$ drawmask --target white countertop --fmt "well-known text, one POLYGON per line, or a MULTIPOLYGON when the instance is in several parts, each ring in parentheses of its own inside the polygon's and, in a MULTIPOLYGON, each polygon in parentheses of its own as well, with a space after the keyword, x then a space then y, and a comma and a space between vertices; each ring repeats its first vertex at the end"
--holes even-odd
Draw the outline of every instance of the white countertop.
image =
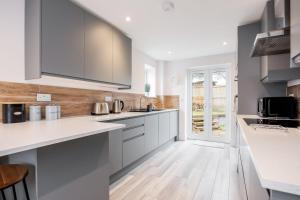
POLYGON ((46 146, 84 137, 119 129, 124 128, 126 125, 105 122, 105 121, 123 119, 142 116, 178 110, 176 109, 165 109, 167 110, 146 113, 136 112, 126 112, 118 114, 112 114, 101 116, 87 116, 64 118, 58 120, 48 121, 42 120, 42 121, 18 123, 14 124, 4 124, 0 123, 0 157, 3 156, 46 146))
POLYGON ((251 157, 259 177, 262 186, 269 189, 293 194, 300 195, 300 129, 294 128, 289 128, 287 132, 282 130, 253 129, 246 124, 243 118, 259 118, 258 116, 252 115, 238 115, 238 122, 241 127, 241 133, 246 141, 247 142, 251 157))
POLYGON ((98 116, 90 116, 92 120, 97 121, 106 121, 115 120, 138 117, 140 116, 144 116, 156 114, 161 113, 174 111, 178 111, 178 109, 165 109, 160 111, 146 112, 124 112, 117 114, 102 115, 98 116))

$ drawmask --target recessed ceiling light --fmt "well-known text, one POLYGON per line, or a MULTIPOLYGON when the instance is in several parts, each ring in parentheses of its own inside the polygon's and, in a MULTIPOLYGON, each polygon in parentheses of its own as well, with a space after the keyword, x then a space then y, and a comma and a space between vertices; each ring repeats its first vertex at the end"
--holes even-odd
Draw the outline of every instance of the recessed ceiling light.
POLYGON ((173 52, 172 51, 168 51, 168 53, 170 56, 173 52))
POLYGON ((228 44, 225 40, 223 43, 223 46, 229 45, 228 44))
POLYGON ((128 16, 124 19, 128 22, 130 22, 131 21, 131 17, 128 16))
POLYGON ((171 1, 165 1, 162 3, 162 7, 163 11, 168 12, 173 11, 175 8, 175 4, 171 1))

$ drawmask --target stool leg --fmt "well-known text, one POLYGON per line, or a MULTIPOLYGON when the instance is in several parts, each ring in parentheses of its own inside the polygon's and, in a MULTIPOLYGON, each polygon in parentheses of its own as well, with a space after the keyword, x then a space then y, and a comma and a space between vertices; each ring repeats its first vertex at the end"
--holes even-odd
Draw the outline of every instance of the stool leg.
POLYGON ((5 194, 3 190, 1 190, 2 199, 5 200, 6 200, 6 198, 5 194))
POLYGON ((16 189, 15 190, 15 185, 12 186, 13 192, 14 200, 17 200, 16 189))
POLYGON ((24 178, 23 181, 22 180, 24 188, 26 196, 26 199, 29 200, 30 200, 27 186, 26 181, 24 178))

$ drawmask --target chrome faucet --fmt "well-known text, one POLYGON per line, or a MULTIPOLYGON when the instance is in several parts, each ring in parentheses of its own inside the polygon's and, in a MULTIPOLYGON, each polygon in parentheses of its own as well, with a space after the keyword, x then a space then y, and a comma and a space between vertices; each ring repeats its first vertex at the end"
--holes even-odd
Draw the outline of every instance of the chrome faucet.
POLYGON ((144 95, 140 96, 140 109, 142 109, 142 98, 146 98, 146 96, 142 96, 144 95))

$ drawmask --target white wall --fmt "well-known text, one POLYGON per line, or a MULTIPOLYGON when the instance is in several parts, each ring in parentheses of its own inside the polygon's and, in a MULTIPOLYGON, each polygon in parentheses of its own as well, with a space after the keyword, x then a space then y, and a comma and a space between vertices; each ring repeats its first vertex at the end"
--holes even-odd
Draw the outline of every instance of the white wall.
MULTIPOLYGON (((202 57, 177 61, 167 62, 164 71, 164 95, 180 95, 180 139, 185 140, 187 136, 187 116, 191 113, 186 113, 187 107, 187 73, 189 68, 199 67, 204 66, 226 64, 230 64, 232 73, 231 72, 232 108, 232 118, 234 118, 233 101, 233 97, 236 93, 236 85, 233 80, 236 69, 236 53, 229 53, 231 54, 226 54, 211 56, 202 57)), ((235 139, 235 132, 232 127, 232 133, 231 137, 235 139)))
MULTIPOLYGON (((60 78, 43 76, 41 79, 29 81, 25 81, 24 51, 24 24, 25 20, 24 16, 25 4, 25 0, 2 0, 0 3, 0 81, 5 81, 27 83, 32 83, 48 85, 80 88, 89 89, 95 89, 113 91, 117 90, 116 88, 108 87, 102 84, 83 81, 60 78)), ((139 93, 144 93, 144 65, 148 64, 154 67, 158 67, 157 72, 160 68, 157 61, 146 55, 140 51, 134 48, 132 54, 133 54, 132 83, 132 90, 122 90, 122 92, 139 93)))

